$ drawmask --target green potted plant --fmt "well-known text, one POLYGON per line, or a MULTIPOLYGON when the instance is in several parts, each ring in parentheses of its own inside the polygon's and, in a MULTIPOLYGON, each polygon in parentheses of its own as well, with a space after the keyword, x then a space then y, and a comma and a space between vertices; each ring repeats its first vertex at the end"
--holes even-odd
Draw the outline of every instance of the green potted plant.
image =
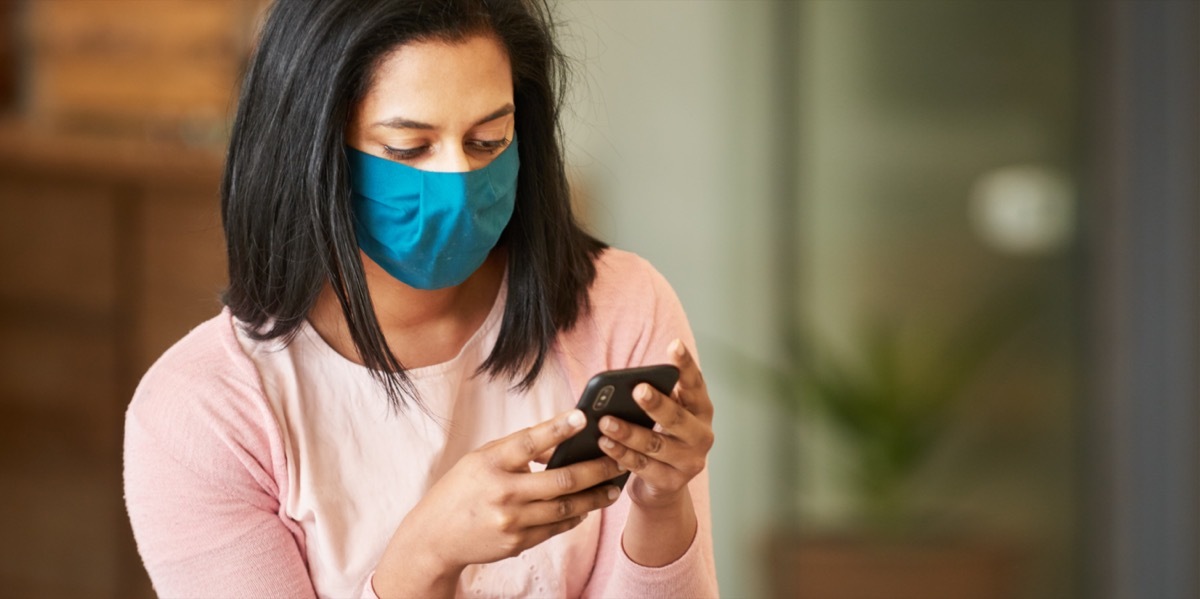
POLYGON ((1031 317, 1037 305, 1033 294, 1022 292, 992 302, 953 330, 942 343, 914 342, 895 321, 876 324, 844 353, 837 353, 815 334, 794 326, 784 330, 784 359, 774 368, 744 360, 742 371, 770 384, 770 394, 794 419, 817 419, 835 433, 847 455, 850 500, 855 506, 850 524, 835 532, 775 534, 771 547, 773 585, 779 596, 824 598, 853 597, 857 599, 921 597, 998 598, 1013 595, 1015 561, 1011 550, 1000 543, 965 531, 946 534, 955 526, 942 527, 934 534, 926 526, 933 518, 922 512, 913 492, 916 480, 954 431, 971 387, 987 364, 1031 317))

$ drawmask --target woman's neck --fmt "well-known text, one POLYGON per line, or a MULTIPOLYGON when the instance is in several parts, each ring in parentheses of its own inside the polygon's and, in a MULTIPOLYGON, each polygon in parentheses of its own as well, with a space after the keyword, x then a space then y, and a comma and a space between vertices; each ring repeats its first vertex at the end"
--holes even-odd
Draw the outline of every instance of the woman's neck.
MULTIPOLYGON (((506 255, 502 248, 496 248, 482 266, 458 286, 436 290, 421 290, 403 284, 390 275, 364 254, 361 254, 369 293, 384 337, 392 351, 405 369, 417 368, 445 362, 455 357, 466 343, 485 321, 493 306, 504 278, 506 255)), ((309 321, 318 334, 342 356, 356 363, 362 363, 351 337, 343 313, 330 285, 326 284, 309 315, 309 321)))

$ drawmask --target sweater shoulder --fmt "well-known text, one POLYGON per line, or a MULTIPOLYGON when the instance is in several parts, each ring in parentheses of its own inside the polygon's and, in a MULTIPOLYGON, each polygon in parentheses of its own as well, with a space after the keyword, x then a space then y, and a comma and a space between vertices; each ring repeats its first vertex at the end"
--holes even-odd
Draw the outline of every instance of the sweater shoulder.
POLYGON ((180 404, 204 398, 216 399, 261 394, 256 367, 242 350, 237 338, 232 317, 227 309, 197 326, 160 356, 141 379, 130 405, 130 412, 154 411, 176 407, 180 404))
POLYGON ((126 414, 126 444, 135 436, 141 436, 172 455, 184 466, 218 476, 215 465, 229 459, 243 464, 256 463, 265 474, 277 469, 279 442, 278 424, 266 398, 257 368, 239 345, 233 317, 227 309, 196 327, 164 353, 145 374, 135 392, 126 414))
POLYGON ((666 285, 666 281, 650 262, 635 253, 610 247, 596 259, 596 276, 589 291, 589 299, 593 309, 593 316, 603 319, 611 316, 620 315, 631 310, 638 314, 653 311, 655 298, 662 285, 666 285))
POLYGON ((674 294, 666 280, 647 260, 631 252, 609 248, 596 259, 596 276, 589 290, 589 310, 572 329, 560 335, 558 343, 574 387, 578 387, 595 373, 606 369, 623 368, 664 361, 661 352, 650 350, 666 343, 658 339, 657 331, 663 324, 681 319, 682 313, 674 294))

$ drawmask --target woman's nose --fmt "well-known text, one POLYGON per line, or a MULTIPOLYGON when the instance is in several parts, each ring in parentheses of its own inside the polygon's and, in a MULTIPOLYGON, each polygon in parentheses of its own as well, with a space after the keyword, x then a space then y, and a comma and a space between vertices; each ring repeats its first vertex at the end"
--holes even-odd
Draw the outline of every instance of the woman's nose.
POLYGON ((479 167, 462 146, 443 146, 442 150, 434 153, 425 163, 419 166, 425 170, 435 172, 466 172, 479 167))

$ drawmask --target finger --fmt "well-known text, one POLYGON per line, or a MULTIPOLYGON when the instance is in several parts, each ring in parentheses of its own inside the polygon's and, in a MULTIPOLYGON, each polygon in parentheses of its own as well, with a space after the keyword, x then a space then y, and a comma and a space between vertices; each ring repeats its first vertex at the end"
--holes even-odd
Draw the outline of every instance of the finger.
POLYGON ((622 445, 610 438, 601 436, 599 446, 603 452, 646 481, 661 489, 678 489, 688 482, 692 477, 669 464, 650 457, 642 453, 622 445))
POLYGON ((668 350, 674 365, 678 367, 680 371, 679 385, 687 389, 696 389, 703 388, 705 384, 703 377, 691 353, 683 342, 679 339, 675 339, 668 345, 668 350))
POLYGON ((555 468, 518 477, 520 494, 525 497, 547 500, 556 498, 585 490, 625 473, 616 461, 606 457, 601 457, 559 468, 555 468))
POLYGON ((493 455, 501 468, 512 471, 517 471, 528 468, 528 463, 543 453, 564 441, 583 429, 586 424, 586 418, 582 412, 576 409, 517 432, 501 439, 494 448, 497 453, 493 455))
MULTIPOLYGON (((603 435, 626 447, 678 468, 692 459, 698 452, 696 448, 675 437, 620 420, 611 416, 606 416, 600 420, 600 429, 603 435)), ((707 448, 701 448, 706 452, 707 448)))
POLYGON ((553 449, 548 449, 535 457, 532 461, 545 465, 553 455, 553 449))
POLYGON ((680 379, 676 386, 674 395, 678 401, 690 411, 705 418, 710 420, 713 409, 702 373, 692 354, 681 340, 675 339, 669 346, 668 350, 674 363, 680 371, 680 379))
POLYGON ((648 384, 643 383, 634 388, 633 396, 638 405, 655 421, 662 432, 680 439, 690 445, 696 445, 703 439, 702 431, 709 428, 678 402, 671 399, 661 393, 648 384))
POLYGON ((524 548, 532 547, 538 545, 552 537, 575 528, 584 521, 585 516, 577 516, 577 517, 552 523, 534 527, 526 530, 524 548))
POLYGON ((614 485, 604 485, 597 488, 559 497, 552 499, 532 502, 525 507, 518 518, 518 523, 527 527, 534 527, 582 516, 592 511, 610 506, 620 497, 620 490, 614 485))

